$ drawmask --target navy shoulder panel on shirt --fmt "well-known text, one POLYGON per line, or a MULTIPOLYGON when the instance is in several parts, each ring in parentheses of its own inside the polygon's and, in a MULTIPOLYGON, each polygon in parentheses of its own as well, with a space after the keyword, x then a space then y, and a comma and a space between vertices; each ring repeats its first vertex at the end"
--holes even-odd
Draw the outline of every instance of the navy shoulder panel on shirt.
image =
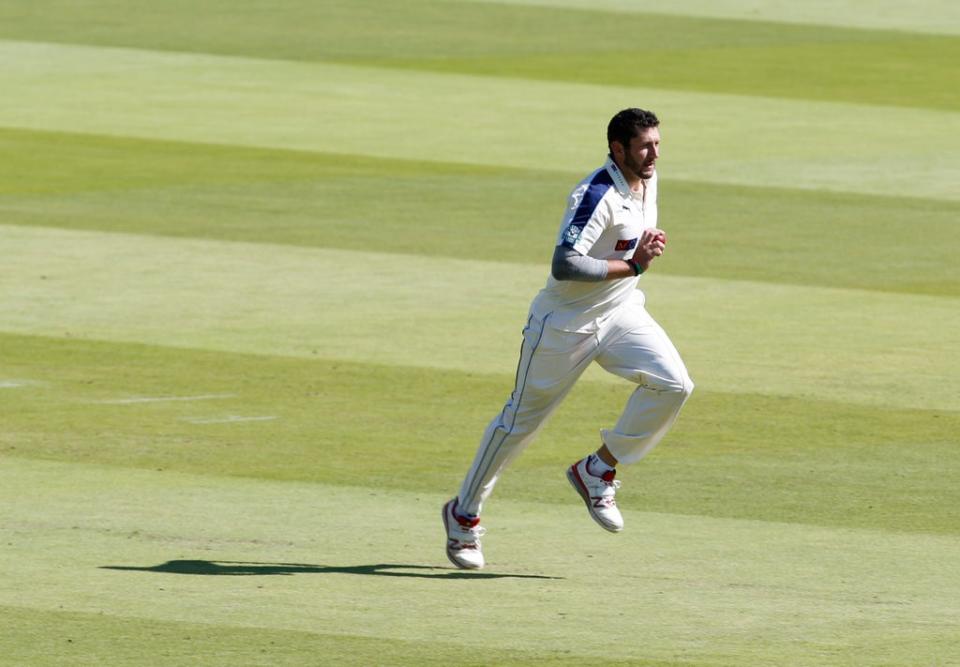
POLYGON ((584 224, 589 220, 599 203, 607 192, 613 185, 613 181, 608 171, 604 168, 598 171, 594 176, 584 194, 575 214, 572 219, 571 224, 584 224))
POLYGON ((573 216, 564 232, 561 245, 572 248, 579 237, 584 227, 592 216, 600 202, 613 185, 613 180, 606 168, 600 168, 590 181, 573 216))

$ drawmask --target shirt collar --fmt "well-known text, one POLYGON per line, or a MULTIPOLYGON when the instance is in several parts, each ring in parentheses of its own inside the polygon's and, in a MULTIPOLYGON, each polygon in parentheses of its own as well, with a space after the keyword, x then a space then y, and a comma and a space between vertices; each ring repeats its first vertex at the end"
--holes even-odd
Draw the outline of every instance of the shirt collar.
POLYGON ((610 175, 618 192, 625 197, 637 199, 642 199, 643 195, 643 189, 639 192, 633 192, 630 187, 624 175, 609 154, 605 164, 605 168, 610 175))

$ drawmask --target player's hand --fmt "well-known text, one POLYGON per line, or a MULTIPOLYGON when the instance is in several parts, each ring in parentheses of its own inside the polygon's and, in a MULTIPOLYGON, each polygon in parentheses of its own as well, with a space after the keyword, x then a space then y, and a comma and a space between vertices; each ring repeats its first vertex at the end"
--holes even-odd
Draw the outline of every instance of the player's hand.
POLYGON ((667 240, 666 233, 662 230, 655 228, 648 228, 643 231, 632 259, 639 264, 644 271, 648 268, 653 259, 662 255, 664 251, 667 240))

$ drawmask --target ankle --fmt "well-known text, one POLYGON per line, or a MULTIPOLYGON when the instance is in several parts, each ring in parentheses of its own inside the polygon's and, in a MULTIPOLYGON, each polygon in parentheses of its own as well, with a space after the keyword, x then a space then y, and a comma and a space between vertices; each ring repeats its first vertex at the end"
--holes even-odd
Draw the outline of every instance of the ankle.
POLYGON ((459 499, 457 499, 451 508, 451 512, 458 521, 459 523, 464 524, 475 525, 479 523, 479 514, 469 514, 462 511, 459 506, 459 499))
POLYGON ((596 477, 601 477, 609 471, 615 470, 615 467, 607 463, 596 454, 591 454, 587 460, 586 469, 589 474, 596 477))

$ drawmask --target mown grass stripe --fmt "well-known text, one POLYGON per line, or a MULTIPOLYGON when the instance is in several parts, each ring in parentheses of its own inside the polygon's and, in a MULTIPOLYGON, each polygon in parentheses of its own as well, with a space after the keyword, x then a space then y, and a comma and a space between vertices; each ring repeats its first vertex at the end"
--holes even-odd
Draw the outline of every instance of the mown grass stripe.
MULTIPOLYGON (((621 12, 584 7, 409 0, 401 7, 386 6, 379 0, 355 0, 349 3, 286 2, 272 5, 267 13, 256 3, 241 4, 212 0, 201 7, 131 0, 121 5, 105 0, 77 3, 43 0, 25 11, 19 3, 13 9, 0 2, 0 36, 13 39, 127 47, 288 60, 336 62, 617 85, 829 100, 958 110, 960 103, 950 66, 960 56, 960 42, 955 36, 803 25, 717 17, 703 18, 645 3, 621 12)), ((937 24, 942 28, 960 23, 955 10, 941 12, 937 24)), ((826 20, 832 13, 852 14, 842 3, 819 15, 826 20)), ((879 14, 874 8, 862 14, 875 18, 879 14)))
MULTIPOLYGON (((207 667, 275 667, 279 665, 302 667, 304 663, 352 665, 381 665, 385 655, 389 655, 389 665, 397 667, 444 667, 455 664, 465 667, 517 664, 541 666, 601 667, 610 663, 607 659, 544 650, 536 651, 512 650, 494 646, 465 648, 456 638, 409 641, 396 637, 387 638, 356 636, 334 632, 296 631, 246 625, 230 625, 170 620, 95 612, 78 612, 6 606, 0 609, 9 636, 18 637, 17 645, 5 647, 2 664, 38 667, 94 664, 139 667, 146 661, 166 667, 192 667, 200 663, 207 667)), ((715 662, 670 661, 679 667, 715 667, 715 662)), ((641 667, 662 667, 662 661, 636 659, 629 664, 641 667)))
MULTIPOLYGON (((10 224, 275 243, 364 251, 386 249, 393 253, 528 263, 544 266, 566 192, 583 174, 364 157, 58 133, 0 130, 0 150, 9 158, 0 164, 0 215, 10 224), (368 197, 370 183, 377 183, 378 197, 368 197)), ((960 272, 954 270, 953 250, 960 244, 960 202, 932 201, 909 197, 811 193, 800 189, 758 188, 665 180, 661 184, 661 225, 671 234, 671 248, 656 273, 940 295, 960 295, 960 272), (888 241, 901 235, 908 219, 911 237, 909 250, 888 241)))
MULTIPOLYGON (((464 477, 486 425, 497 414, 513 385, 512 366, 493 373, 179 349, 142 345, 0 334, 4 370, 39 380, 4 397, 0 410, 5 428, 0 437, 0 453, 9 456, 203 474, 351 485, 356 476, 342 474, 363 461, 363 481, 373 488, 453 495, 464 477), (199 388, 212 392, 234 389, 236 397, 220 407, 222 414, 275 415, 277 420, 198 425, 189 422, 211 417, 208 403, 174 402, 116 406, 96 401, 120 393, 178 394, 199 388)), ((815 399, 711 391, 699 386, 666 441, 640 465, 622 468, 625 506, 649 511, 830 526, 863 527, 899 532, 958 533, 953 509, 960 503, 960 466, 955 434, 960 432, 960 412, 868 406, 815 399)), ((563 478, 565 468, 599 445, 598 429, 614 424, 631 391, 630 384, 582 380, 534 443, 501 479, 492 504, 516 500, 577 505, 578 501, 563 478)))
POLYGON ((907 5, 897 0, 846 0, 840 3, 830 0, 814 0, 801 3, 779 1, 758 3, 750 0, 675 0, 667 4, 651 0, 471 0, 481 3, 519 5, 556 8, 560 7, 609 11, 619 13, 658 13, 743 21, 767 21, 827 26, 923 32, 935 34, 960 35, 960 14, 952 0, 923 0, 907 5))
POLYGON ((11 93, 0 106, 0 126, 293 149, 396 158, 450 161, 542 169, 544 165, 563 165, 564 171, 591 169, 605 154, 603 129, 612 110, 635 103, 655 109, 663 116, 664 150, 661 173, 667 179, 885 194, 904 191, 915 197, 954 200, 958 197, 960 114, 937 111, 606 86, 525 81, 313 63, 299 63, 116 49, 0 42, 0 84, 11 93), (891 127, 910 127, 910 144, 898 147, 896 169, 889 169, 891 127), (391 123, 384 123, 380 109, 390 107, 391 123), (461 118, 476 117, 466 133, 461 118), (541 129, 544 117, 551 118, 551 131, 541 129), (84 95, 90 85, 97 85, 98 95, 84 95))
MULTIPOLYGON (((0 277, 9 288, 0 297, 3 331, 188 347, 482 371, 514 368, 517 342, 530 299, 544 283, 546 267, 427 257, 414 260, 390 254, 8 226, 2 228, 10 258, 0 269, 0 277)), ((709 279, 649 275, 641 283, 648 296, 648 309, 662 322, 681 351, 698 386, 714 390, 813 397, 870 404, 956 410, 960 405, 960 372, 954 372, 958 299, 709 279)))
POLYGON ((0 605, 13 606, 27 593, 33 607, 91 614, 108 608, 117 616, 299 632, 332 633, 420 642, 452 640, 470 650, 484 651, 489 645, 600 658, 609 656, 608 641, 596 638, 591 622, 596 610, 579 602, 595 590, 595 562, 603 562, 604 574, 631 590, 617 599, 617 622, 629 640, 618 643, 619 659, 702 661, 717 657, 734 664, 777 664, 787 654, 794 665, 820 665, 827 654, 836 665, 896 664, 923 656, 931 661, 949 656, 957 638, 957 536, 926 536, 627 512, 628 531, 614 537, 590 531, 582 507, 519 503, 490 508, 485 546, 492 566, 477 577, 420 569, 442 565, 443 535, 437 517, 441 495, 378 492, 366 486, 351 488, 236 480, 7 459, 0 463, 2 498, 8 506, 38 487, 46 491, 17 516, 8 541, 7 583, 0 591, 0 605), (283 576, 191 576, 146 570, 173 560, 262 564, 300 563, 317 571, 283 576), (341 511, 346 505, 382 520, 375 539, 355 526, 355 515, 341 511), (363 575, 376 564, 390 564, 412 576, 363 575), (449 605, 450 596, 469 596, 473 605, 449 605), (475 628, 454 638, 445 631, 450 626, 475 628), (102 566, 139 566, 140 571, 106 569, 102 566), (585 530, 555 530, 557 526, 583 526, 585 530))

